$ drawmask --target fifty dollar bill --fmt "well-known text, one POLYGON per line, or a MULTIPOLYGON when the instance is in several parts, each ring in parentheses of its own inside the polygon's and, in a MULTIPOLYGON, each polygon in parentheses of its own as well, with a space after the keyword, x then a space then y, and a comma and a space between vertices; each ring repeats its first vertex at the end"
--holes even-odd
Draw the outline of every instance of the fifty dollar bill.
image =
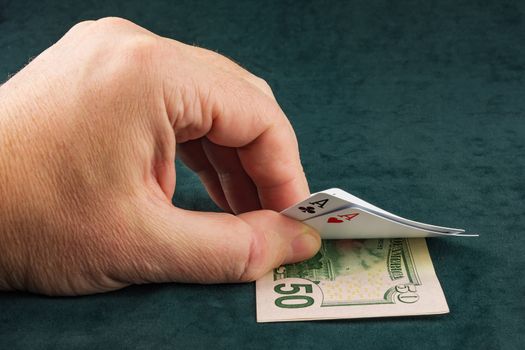
POLYGON ((295 321, 325 319, 378 317, 441 314, 449 312, 445 297, 434 270, 424 238, 409 239, 403 238, 388 239, 348 240, 324 240, 318 254, 309 260, 300 263, 285 265, 275 269, 256 282, 257 306, 257 322, 295 321))

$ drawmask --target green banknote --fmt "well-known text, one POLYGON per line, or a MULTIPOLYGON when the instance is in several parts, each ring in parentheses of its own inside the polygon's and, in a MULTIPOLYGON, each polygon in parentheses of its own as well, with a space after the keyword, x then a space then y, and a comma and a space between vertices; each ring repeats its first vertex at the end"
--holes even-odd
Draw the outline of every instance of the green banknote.
POLYGON ((304 262, 280 266, 256 282, 257 304, 257 322, 292 321, 347 318, 384 317, 416 315, 440 314, 449 312, 444 294, 435 273, 424 238, 394 238, 390 239, 348 240, 324 240, 320 251, 312 258, 304 262))

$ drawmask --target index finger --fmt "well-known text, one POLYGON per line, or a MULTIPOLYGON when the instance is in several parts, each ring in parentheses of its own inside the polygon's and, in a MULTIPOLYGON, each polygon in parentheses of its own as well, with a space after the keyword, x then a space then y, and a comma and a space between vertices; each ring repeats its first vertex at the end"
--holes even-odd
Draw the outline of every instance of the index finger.
POLYGON ((244 168, 253 180, 257 187, 262 207, 279 211, 283 210, 297 202, 304 200, 310 194, 306 178, 300 160, 299 151, 295 134, 287 120, 283 125, 274 125, 265 131, 249 144, 239 149, 239 156, 244 168))
POLYGON ((245 85, 242 94, 233 94, 229 91, 221 89, 215 92, 217 98, 221 100, 222 109, 215 117, 211 128, 207 136, 211 141, 222 146, 237 147, 239 158, 244 169, 256 186, 262 207, 280 211, 308 197, 309 191, 307 182, 300 159, 299 149, 296 137, 291 125, 276 101, 248 83, 241 81, 240 85, 245 85))
POLYGON ((189 92, 180 94, 180 79, 175 84, 173 79, 167 79, 164 84, 167 110, 177 138, 177 142, 184 142, 205 136, 212 142, 222 146, 237 148, 242 166, 256 186, 262 208, 280 211, 308 197, 309 191, 307 182, 300 159, 297 139, 290 123, 276 101, 255 86, 236 74, 204 64, 196 71, 194 66, 196 61, 192 59, 190 63, 184 64, 184 60, 179 60, 168 69, 173 71, 163 75, 167 77, 176 76, 192 77, 182 84, 193 93, 198 101, 184 102, 190 106, 198 106, 197 110, 189 108, 182 113, 175 106, 180 95, 191 96, 189 92), (181 69, 188 70, 187 74, 181 73, 181 69))

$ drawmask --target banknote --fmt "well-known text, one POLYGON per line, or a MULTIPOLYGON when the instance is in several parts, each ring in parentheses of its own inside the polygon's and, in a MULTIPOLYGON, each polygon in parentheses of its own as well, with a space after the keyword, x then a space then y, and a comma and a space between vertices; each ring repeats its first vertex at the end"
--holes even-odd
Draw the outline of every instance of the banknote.
POLYGON ((275 269, 256 282, 257 322, 301 321, 326 319, 384 317, 449 313, 445 297, 433 267, 424 238, 392 238, 386 239, 340 240, 323 240, 321 250, 312 258, 303 262, 281 266, 275 269))

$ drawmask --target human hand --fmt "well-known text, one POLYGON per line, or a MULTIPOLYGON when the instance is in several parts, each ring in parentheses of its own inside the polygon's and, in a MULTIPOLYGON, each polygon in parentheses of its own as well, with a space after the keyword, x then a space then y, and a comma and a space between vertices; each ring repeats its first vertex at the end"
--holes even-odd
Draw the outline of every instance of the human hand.
POLYGON ((297 143, 293 130, 266 83, 219 54, 158 36, 123 19, 109 18, 77 24, 61 39, 0 87, 0 290, 25 290, 52 295, 73 295, 107 291, 138 283, 178 281, 206 283, 252 281, 279 264, 307 259, 318 250, 321 240, 315 231, 276 212, 308 196, 308 187, 300 162, 297 143), (203 213, 174 208, 171 201, 175 188, 175 149, 183 161, 199 175, 213 200, 228 213, 203 213))

